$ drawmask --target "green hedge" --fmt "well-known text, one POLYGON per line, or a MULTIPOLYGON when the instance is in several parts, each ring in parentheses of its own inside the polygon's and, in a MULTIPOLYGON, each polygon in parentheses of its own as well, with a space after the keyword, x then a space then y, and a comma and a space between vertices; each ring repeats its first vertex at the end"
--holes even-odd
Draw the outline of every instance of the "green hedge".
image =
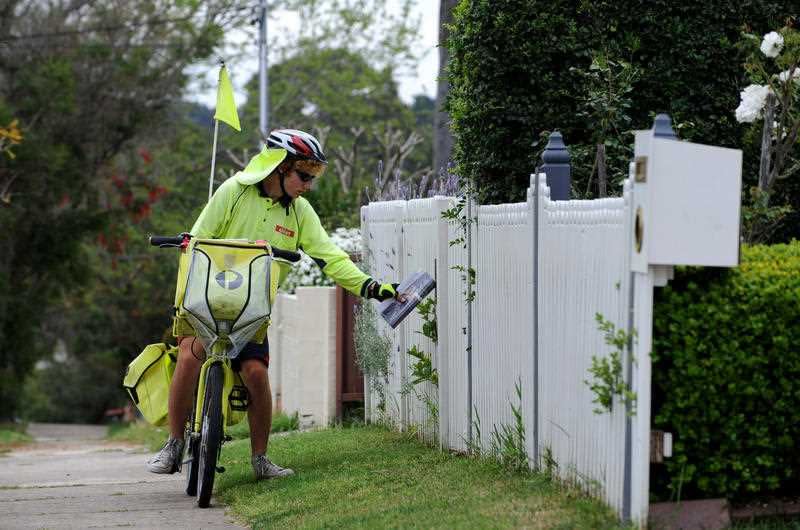
MULTIPOLYGON (((451 90, 447 103, 456 137, 454 156, 460 176, 475 179, 491 203, 523 199, 540 147, 531 147, 543 131, 561 130, 568 145, 588 144, 591 134, 579 113, 586 90, 585 79, 569 68, 588 69, 592 50, 608 50, 642 69, 642 77, 633 85, 631 115, 633 128, 651 128, 654 112, 670 112, 674 121, 688 124, 679 134, 686 140, 740 148, 747 128, 735 122, 734 111, 739 102, 739 92, 747 83, 743 68, 744 56, 736 47, 745 23, 759 35, 783 26, 788 16, 797 14, 797 0, 742 0, 718 2, 697 2, 693 0, 547 0, 462 0, 454 14, 454 23, 448 43, 451 58, 448 67, 451 90)), ((748 153, 748 165, 757 170, 757 154, 748 153)))
POLYGON ((653 471, 654 489, 663 496, 674 495, 680 483, 682 497, 725 497, 739 499, 778 494, 797 494, 800 490, 800 312, 800 241, 789 244, 743 248, 741 266, 733 269, 681 269, 668 287, 658 290, 654 317, 653 384, 655 393, 653 405, 654 427, 674 434, 674 456, 653 471))

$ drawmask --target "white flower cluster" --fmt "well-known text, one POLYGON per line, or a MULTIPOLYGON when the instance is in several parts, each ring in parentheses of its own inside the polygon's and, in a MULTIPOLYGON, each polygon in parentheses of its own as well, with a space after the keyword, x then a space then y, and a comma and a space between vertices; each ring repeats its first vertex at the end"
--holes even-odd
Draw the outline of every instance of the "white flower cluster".
MULTIPOLYGON (((322 273, 320 268, 307 254, 302 254, 302 259, 297 264, 293 265, 291 270, 281 287, 282 291, 293 293, 297 287, 306 286, 327 286, 334 285, 334 282, 322 273)), ((329 235, 331 242, 349 254, 361 253, 362 241, 360 229, 337 228, 329 235)))
MULTIPOLYGON (((736 120, 741 123, 752 123, 762 117, 767 98, 772 90, 768 85, 751 84, 740 93, 740 103, 735 112, 736 120)), ((761 52, 768 58, 776 58, 784 48, 784 37, 777 32, 773 31, 764 36, 760 48, 761 52)), ((776 77, 782 83, 794 82, 800 78, 800 68, 794 67, 779 73, 776 77)))
POLYGON ((763 36, 764 37, 761 44, 760 49, 765 56, 769 58, 774 58, 779 55, 784 45, 784 39, 778 32, 773 31, 763 36))
POLYGON ((741 123, 751 123, 762 116, 762 112, 765 105, 766 99, 770 91, 770 87, 755 84, 751 84, 740 93, 741 102, 735 113, 737 121, 741 123))

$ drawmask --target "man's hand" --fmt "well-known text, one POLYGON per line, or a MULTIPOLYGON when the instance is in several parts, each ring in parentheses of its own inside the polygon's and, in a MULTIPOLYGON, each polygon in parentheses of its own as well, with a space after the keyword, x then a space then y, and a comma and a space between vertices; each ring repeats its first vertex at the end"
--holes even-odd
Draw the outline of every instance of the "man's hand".
POLYGON ((384 301, 392 298, 396 298, 398 294, 397 291, 398 283, 386 283, 380 284, 374 280, 367 285, 365 297, 374 299, 380 301, 384 301))

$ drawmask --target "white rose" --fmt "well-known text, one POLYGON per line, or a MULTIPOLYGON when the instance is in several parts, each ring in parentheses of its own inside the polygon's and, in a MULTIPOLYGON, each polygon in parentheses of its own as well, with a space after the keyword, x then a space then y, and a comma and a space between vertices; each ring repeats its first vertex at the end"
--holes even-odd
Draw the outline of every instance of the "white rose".
POLYGON ((740 106, 736 109, 735 114, 737 122, 742 123, 752 123, 759 117, 758 112, 748 108, 741 103, 740 106))
POLYGON ((755 84, 751 84, 743 90, 740 94, 741 101, 739 106, 735 112, 737 121, 741 123, 751 123, 760 118, 768 95, 770 91, 769 87, 755 84))
POLYGON ((784 44, 784 38, 778 33, 773 31, 765 35, 761 44, 760 49, 766 57, 773 58, 778 56, 782 49, 784 44))

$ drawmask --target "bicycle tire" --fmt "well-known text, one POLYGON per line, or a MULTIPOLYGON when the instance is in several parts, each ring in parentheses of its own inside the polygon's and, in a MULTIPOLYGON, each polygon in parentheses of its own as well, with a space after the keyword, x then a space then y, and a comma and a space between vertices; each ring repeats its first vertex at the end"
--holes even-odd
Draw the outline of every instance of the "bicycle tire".
POLYGON ((218 456, 223 436, 222 413, 222 397, 224 377, 222 364, 213 364, 208 369, 206 381, 201 433, 199 448, 198 471, 197 503, 199 507, 204 508, 208 507, 212 493, 218 456))
POLYGON ((185 448, 184 466, 186 466, 186 486, 185 491, 187 495, 192 497, 197 495, 198 475, 198 464, 199 450, 197 438, 192 436, 192 432, 194 424, 195 414, 194 405, 185 435, 185 448))

